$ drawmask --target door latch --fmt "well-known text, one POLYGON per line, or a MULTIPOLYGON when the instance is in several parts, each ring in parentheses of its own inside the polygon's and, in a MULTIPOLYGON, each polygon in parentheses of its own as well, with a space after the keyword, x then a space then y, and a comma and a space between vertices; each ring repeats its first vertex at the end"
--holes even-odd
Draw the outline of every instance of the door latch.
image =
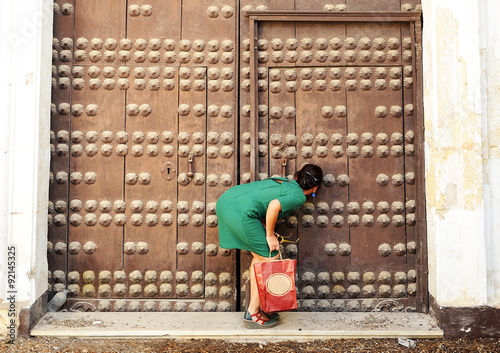
POLYGON ((284 143, 278 147, 278 151, 282 152, 283 153, 282 158, 282 177, 286 177, 286 171, 287 161, 288 159, 285 154, 285 150, 286 144, 284 143))
POLYGON ((188 170, 187 177, 192 178, 194 177, 194 173, 192 169, 193 167, 194 158, 194 154, 192 153, 191 152, 188 158, 188 170))

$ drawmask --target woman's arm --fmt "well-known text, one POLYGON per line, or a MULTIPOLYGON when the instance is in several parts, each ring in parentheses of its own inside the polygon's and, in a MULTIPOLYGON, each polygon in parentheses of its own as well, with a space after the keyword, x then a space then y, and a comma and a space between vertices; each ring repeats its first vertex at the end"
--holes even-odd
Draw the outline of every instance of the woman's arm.
POLYGON ((269 203, 266 214, 266 221, 265 225, 266 231, 266 239, 268 244, 271 251, 275 250, 279 250, 279 242, 274 233, 275 225, 278 218, 279 213, 281 210, 281 204, 276 198, 269 203))

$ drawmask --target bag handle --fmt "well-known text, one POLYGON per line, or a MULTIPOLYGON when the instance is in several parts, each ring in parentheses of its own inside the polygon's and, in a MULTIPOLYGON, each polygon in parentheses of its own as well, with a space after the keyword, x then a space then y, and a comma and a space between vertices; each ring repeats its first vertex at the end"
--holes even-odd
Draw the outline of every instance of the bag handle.
MULTIPOLYGON (((279 258, 275 260, 272 261, 283 260, 282 253, 281 254, 281 249, 277 250, 279 251, 279 258)), ((271 259, 271 255, 272 251, 270 249, 269 255, 269 259, 271 259)))

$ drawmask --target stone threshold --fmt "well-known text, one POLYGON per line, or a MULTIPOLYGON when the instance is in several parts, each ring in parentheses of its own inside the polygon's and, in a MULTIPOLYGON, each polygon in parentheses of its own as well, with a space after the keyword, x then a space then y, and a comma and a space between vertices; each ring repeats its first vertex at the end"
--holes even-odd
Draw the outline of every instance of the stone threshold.
POLYGON ((195 339, 221 339, 233 341, 267 341, 271 342, 291 340, 300 341, 323 339, 358 338, 396 338, 400 337, 417 338, 437 338, 443 336, 443 332, 430 315, 419 313, 398 313, 376 312, 365 313, 315 312, 291 312, 281 313, 280 323, 272 329, 248 330, 243 326, 243 312, 189 312, 185 313, 173 312, 163 313, 125 312, 121 313, 93 312, 62 312, 58 313, 47 313, 30 332, 31 336, 90 339, 115 338, 133 339, 148 338, 195 339))

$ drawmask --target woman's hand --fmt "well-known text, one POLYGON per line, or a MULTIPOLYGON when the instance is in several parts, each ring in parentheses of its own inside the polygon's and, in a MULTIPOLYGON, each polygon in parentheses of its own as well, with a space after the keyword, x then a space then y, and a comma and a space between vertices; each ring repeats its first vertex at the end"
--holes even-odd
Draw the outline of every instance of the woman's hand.
POLYGON ((272 235, 267 235, 266 238, 270 251, 279 250, 279 246, 280 246, 279 242, 276 236, 274 234, 272 235))

